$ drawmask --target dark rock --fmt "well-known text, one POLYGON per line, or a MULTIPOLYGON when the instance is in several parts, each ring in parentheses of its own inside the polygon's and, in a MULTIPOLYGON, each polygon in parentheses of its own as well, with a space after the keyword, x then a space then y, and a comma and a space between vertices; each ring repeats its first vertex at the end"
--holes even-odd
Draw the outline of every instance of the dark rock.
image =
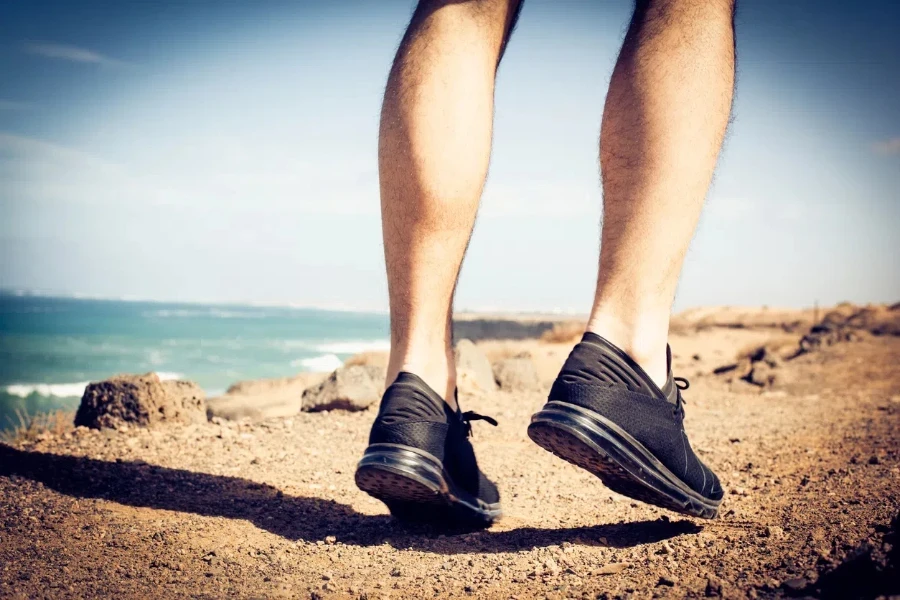
POLYGON ((183 381, 161 381, 154 372, 143 375, 120 375, 104 381, 88 385, 85 391, 75 417, 75 425, 93 428, 116 428, 125 425, 148 427, 163 423, 197 423, 206 421, 205 395, 202 389, 193 382, 183 381))
POLYGON ((763 387, 768 387, 773 385, 777 381, 777 376, 772 367, 767 362, 759 361, 761 362, 754 363, 750 371, 744 378, 747 382, 763 387))
POLYGON ((813 586, 821 597, 827 599, 892 597, 900 594, 900 513, 898 513, 888 527, 881 526, 883 537, 865 543, 849 553, 843 561, 832 570, 820 576, 813 586))
POLYGON ((803 590, 807 585, 806 579, 802 578, 792 578, 784 581, 781 586, 790 593, 793 592, 797 592, 803 590))
POLYGON ((707 584, 705 590, 705 597, 721 597, 723 593, 723 590, 721 582, 714 578, 711 577, 707 579, 707 584))
POLYGON ((383 388, 383 381, 376 378, 377 368, 359 365, 354 365, 339 368, 321 383, 304 391, 302 397, 302 410, 308 412, 339 409, 353 411, 364 410, 373 404, 379 401, 383 388))

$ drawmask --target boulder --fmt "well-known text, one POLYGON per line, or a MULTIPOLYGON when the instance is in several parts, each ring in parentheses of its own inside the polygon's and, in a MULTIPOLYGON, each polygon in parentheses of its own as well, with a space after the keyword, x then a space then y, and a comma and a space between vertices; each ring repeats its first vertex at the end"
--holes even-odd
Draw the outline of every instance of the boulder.
POLYGON ((457 343, 454 351, 457 374, 457 383, 462 391, 493 391, 497 388, 491 363, 483 351, 468 339, 463 339, 457 343))
POLYGON ((774 385, 777 380, 777 376, 774 367, 765 361, 753 362, 750 372, 742 378, 749 383, 763 387, 768 387, 774 385))
POLYGON ((382 393, 384 380, 380 376, 380 368, 375 366, 357 365, 340 367, 319 384, 304 391, 302 397, 302 411, 311 412, 335 409, 353 411, 364 410, 379 401, 382 393))
POLYGON ((104 381, 88 384, 75 417, 75 425, 93 428, 115 428, 125 425, 148 427, 165 423, 197 423, 206 421, 205 393, 197 384, 187 381, 161 381, 155 372, 142 375, 120 375, 104 381))
POLYGON ((541 387, 540 380, 533 361, 529 356, 519 356, 502 360, 493 365, 493 371, 494 377, 501 390, 508 391, 527 391, 536 390, 541 387))
POLYGON ((377 367, 378 371, 378 377, 383 380, 386 378, 387 371, 389 360, 389 353, 381 351, 368 351, 356 354, 347 359, 344 363, 345 366, 350 366, 359 365, 371 367, 377 367))
POLYGON ((302 397, 305 390, 320 383, 328 376, 324 373, 303 373, 292 377, 243 381, 233 384, 224 395, 207 399, 207 416, 211 419, 215 417, 231 420, 246 419, 253 422, 276 418, 290 417, 300 412, 302 405, 302 397))

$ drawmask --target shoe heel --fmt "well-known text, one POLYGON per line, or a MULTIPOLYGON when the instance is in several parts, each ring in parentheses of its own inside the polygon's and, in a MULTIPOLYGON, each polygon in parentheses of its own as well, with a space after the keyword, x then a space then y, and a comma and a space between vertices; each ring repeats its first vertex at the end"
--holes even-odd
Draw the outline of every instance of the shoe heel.
POLYGON ((355 475, 355 481, 359 489, 391 506, 409 503, 446 504, 445 498, 448 492, 448 485, 442 474, 442 467, 436 459, 410 447, 392 444, 372 444, 366 451, 358 464, 355 475))

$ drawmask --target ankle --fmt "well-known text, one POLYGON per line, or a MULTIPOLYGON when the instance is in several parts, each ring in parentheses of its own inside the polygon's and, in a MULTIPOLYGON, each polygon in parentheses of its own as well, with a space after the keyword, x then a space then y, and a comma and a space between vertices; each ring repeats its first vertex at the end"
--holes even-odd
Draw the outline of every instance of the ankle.
POLYGON ((662 317, 658 315, 650 315, 637 319, 626 320, 603 313, 593 314, 585 330, 599 335, 615 345, 637 362, 658 386, 663 387, 668 377, 668 366, 667 362, 668 312, 662 317))
POLYGON ((455 397, 456 381, 456 370, 452 352, 396 352, 392 351, 387 372, 386 387, 392 383, 400 372, 408 372, 418 376, 439 395, 443 398, 448 405, 455 410, 457 406, 455 397))

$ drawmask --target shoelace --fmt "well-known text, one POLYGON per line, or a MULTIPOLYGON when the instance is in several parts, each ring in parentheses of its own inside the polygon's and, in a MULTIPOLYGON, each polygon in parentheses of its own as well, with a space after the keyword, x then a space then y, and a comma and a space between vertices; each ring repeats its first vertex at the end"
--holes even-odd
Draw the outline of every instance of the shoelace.
POLYGON ((683 405, 686 404, 686 400, 682 396, 681 391, 687 390, 691 384, 689 382, 685 377, 673 377, 677 390, 678 390, 676 398, 676 406, 675 410, 676 414, 680 412, 683 417, 684 415, 684 409, 683 405))
POLYGON ((472 428, 471 423, 472 421, 483 420, 494 426, 498 425, 497 421, 491 417, 479 414, 473 411, 465 411, 460 416, 466 437, 472 437, 472 428))

